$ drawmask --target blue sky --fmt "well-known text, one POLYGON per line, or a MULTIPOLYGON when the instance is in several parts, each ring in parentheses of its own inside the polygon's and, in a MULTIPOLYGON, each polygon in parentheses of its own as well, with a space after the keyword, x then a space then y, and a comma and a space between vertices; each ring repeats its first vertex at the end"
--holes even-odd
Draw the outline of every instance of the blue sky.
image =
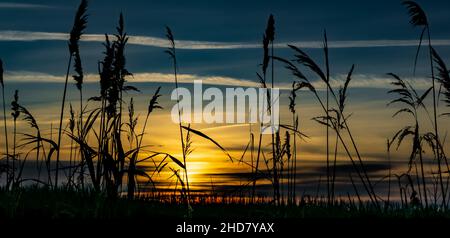
MULTIPOLYGON (((276 21, 276 42, 282 44, 295 41, 301 47, 312 41, 319 44, 322 39, 323 30, 327 29, 329 41, 364 41, 393 40, 394 46, 398 40, 416 40, 419 32, 408 24, 408 17, 404 8, 399 1, 339 1, 339 4, 334 1, 165 1, 104 1, 96 0, 89 3, 89 23, 85 34, 96 34, 113 33, 120 12, 124 13, 128 35, 151 37, 164 39, 166 24, 172 28, 177 39, 197 43, 220 42, 227 44, 244 45, 238 49, 179 50, 180 68, 183 73, 204 76, 220 76, 248 80, 256 80, 255 73, 261 60, 262 49, 244 46, 260 44, 268 15, 274 13, 276 21)), ((29 34, 20 40, 8 38, 7 31, 31 33, 36 32, 63 33, 70 31, 74 13, 79 1, 9 1, 0 3, 0 13, 2 17, 0 24, 0 43, 1 55, 9 72, 37 72, 60 76, 64 74, 67 51, 66 42, 62 40, 41 41, 43 40, 26 41, 29 34)), ((389 46, 331 49, 332 75, 344 74, 354 62, 356 66, 355 73, 380 77, 391 71, 401 74, 410 74, 415 51, 414 47, 389 46)), ((135 73, 151 72, 156 73, 170 73, 170 65, 161 47, 136 45, 130 45, 127 51, 129 70, 135 73)), ((429 13, 432 35, 435 40, 443 40, 446 45, 450 44, 450 33, 448 29, 450 3, 446 1, 420 1, 421 5, 429 13)), ((80 47, 85 67, 89 73, 96 73, 96 63, 101 57, 102 48, 100 42, 83 42, 80 47)), ((307 49, 309 53, 320 61, 322 51, 318 49, 307 49)), ((280 81, 289 81, 287 72, 279 69, 280 81)), ((444 60, 450 51, 445 47, 437 47, 444 60)), ((280 49, 277 54, 289 58, 292 53, 286 49, 280 49)), ((421 68, 427 69, 425 64, 419 66, 419 73, 421 68)))

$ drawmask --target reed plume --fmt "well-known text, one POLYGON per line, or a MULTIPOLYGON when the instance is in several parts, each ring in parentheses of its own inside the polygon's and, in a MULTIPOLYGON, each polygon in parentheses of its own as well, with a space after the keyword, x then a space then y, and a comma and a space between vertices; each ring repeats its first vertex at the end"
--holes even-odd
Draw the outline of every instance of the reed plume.
MULTIPOLYGON (((123 13, 120 13, 118 25, 116 28, 117 33, 115 34, 115 38, 116 38, 114 42, 115 50, 114 69, 114 73, 119 94, 119 99, 119 109, 118 122, 115 124, 119 126, 114 130, 118 131, 118 138, 121 138, 121 134, 122 130, 121 127, 122 123, 123 101, 123 92, 129 91, 133 91, 140 92, 135 86, 125 85, 127 77, 134 75, 127 70, 126 65, 125 49, 129 38, 125 30, 125 26, 123 13)), ((123 156, 119 156, 118 158, 120 166, 120 170, 124 170, 125 164, 125 159, 123 156)), ((117 180, 122 180, 122 174, 119 179, 117 180)))
POLYGON ((127 124, 129 128, 129 132, 127 136, 130 145, 133 144, 135 137, 135 130, 137 125, 138 119, 135 115, 134 100, 132 96, 128 105, 128 122, 127 124))
MULTIPOLYGON (((290 171, 290 176, 288 182, 290 179, 289 187, 289 191, 288 195, 289 201, 290 204, 295 203, 296 175, 297 170, 296 166, 297 152, 297 147, 296 136, 294 132, 293 141, 293 146, 292 161, 290 165, 291 170, 290 171)), ((289 98, 289 109, 292 115, 292 125, 293 129, 297 131, 299 126, 298 121, 298 115, 296 115, 296 108, 295 110, 296 104, 297 92, 298 88, 295 83, 292 83, 292 87, 289 98)))
POLYGON ((413 26, 417 27, 421 27, 423 28, 420 35, 419 39, 419 43, 417 49, 414 62, 414 67, 413 69, 415 74, 418 58, 423 39, 425 33, 428 28, 428 20, 425 12, 424 11, 416 2, 412 1, 405 1, 402 3, 407 9, 408 13, 410 17, 410 19, 409 23, 413 26))

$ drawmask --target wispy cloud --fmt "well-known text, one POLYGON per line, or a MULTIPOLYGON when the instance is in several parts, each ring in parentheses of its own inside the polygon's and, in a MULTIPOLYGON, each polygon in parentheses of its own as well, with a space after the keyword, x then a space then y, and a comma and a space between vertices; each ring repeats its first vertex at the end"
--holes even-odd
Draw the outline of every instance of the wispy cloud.
MULTIPOLYGON (((258 87, 261 85, 255 80, 243 79, 221 76, 209 76, 190 74, 179 74, 178 79, 179 83, 191 84, 196 80, 201 80, 204 85, 252 87, 258 87)), ((63 83, 66 78, 62 75, 55 75, 39 72, 17 71, 10 71, 5 73, 5 81, 8 82, 23 83, 27 82, 46 83, 63 83)), ((393 79, 387 76, 368 75, 362 74, 354 74, 349 87, 354 88, 392 88, 391 83, 393 79)), ((142 72, 140 73, 134 73, 132 78, 128 80, 137 83, 174 83, 173 75, 169 74, 153 72, 142 72)), ((430 82, 425 78, 404 78, 407 80, 417 89, 422 90, 430 87, 430 82)), ((331 78, 331 85, 334 87, 338 87, 344 83, 347 75, 336 75, 331 78)), ((94 83, 99 81, 99 76, 96 74, 87 74, 85 80, 88 83, 94 83)), ((321 90, 325 89, 325 84, 319 80, 313 80, 312 83, 316 89, 321 90)), ((282 90, 291 89, 291 83, 280 83, 275 86, 282 90)))
MULTIPOLYGON (((202 80, 202 83, 206 85, 239 85, 243 87, 257 87, 259 83, 248 80, 221 76, 203 76, 191 74, 178 74, 178 83, 192 83, 196 80, 202 80)), ((66 78, 62 75, 54 75, 40 72, 18 71, 10 71, 5 73, 4 77, 6 82, 16 82, 20 83, 31 82, 54 83, 63 83, 66 78)), ((157 73, 151 72, 145 72, 141 73, 134 73, 133 76, 129 80, 136 83, 173 83, 174 79, 172 74, 157 73)), ((85 82, 90 83, 99 82, 99 76, 96 74, 87 74, 85 77, 85 82)))
MULTIPOLYGON (((363 48, 386 47, 409 47, 418 45, 418 40, 366 40, 360 41, 357 40, 353 41, 329 41, 329 48, 363 48)), ((68 34, 64 33, 40 32, 18 31, 0 31, 0 41, 64 41, 68 39, 68 34)), ((178 40, 180 41, 176 41, 178 49, 202 50, 213 49, 252 49, 261 47, 260 43, 230 42, 191 41, 178 40)), ((156 47, 160 47, 164 48, 169 46, 167 39, 148 36, 130 36, 129 43, 136 45, 156 47)), ((321 48, 323 44, 321 41, 299 41, 295 42, 285 42, 274 45, 279 48, 287 48, 288 43, 303 48, 321 48)), ((101 34, 84 34, 82 40, 82 41, 93 42, 103 42, 105 37, 101 34)), ((442 39, 438 40, 434 40, 433 43, 436 46, 450 46, 450 39, 442 39)))
MULTIPOLYGON (((356 88, 390 88, 394 87, 390 84, 394 81, 392 77, 368 74, 352 74, 352 80, 349 85, 349 87, 356 88)), ((419 77, 414 78, 402 78, 409 82, 415 89, 420 90, 424 90, 428 89, 431 85, 430 84, 430 80, 425 78, 419 77)), ((338 87, 343 85, 346 79, 347 75, 339 74, 331 77, 330 82, 333 87, 338 87)), ((313 84, 316 88, 325 89, 325 85, 321 80, 316 80, 313 84)))
POLYGON ((47 9, 54 8, 53 6, 37 4, 21 3, 3 2, 4 3, 0 3, 0 9, 47 9))

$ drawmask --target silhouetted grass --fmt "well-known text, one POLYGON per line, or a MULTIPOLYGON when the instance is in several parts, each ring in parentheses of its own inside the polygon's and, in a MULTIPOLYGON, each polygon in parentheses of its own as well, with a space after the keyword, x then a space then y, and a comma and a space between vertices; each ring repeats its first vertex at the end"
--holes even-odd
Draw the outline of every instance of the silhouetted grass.
MULTIPOLYGON (((339 95, 336 94, 328 78, 328 68, 327 64, 325 73, 311 57, 305 52, 296 46, 290 45, 289 46, 295 53, 295 59, 291 61, 277 57, 273 59, 283 62, 285 66, 293 75, 296 79, 297 88, 300 89, 305 88, 312 92, 320 105, 326 116, 321 118, 318 122, 334 130, 352 164, 370 199, 374 204, 378 204, 376 195, 371 181, 366 170, 355 140, 348 124, 347 116, 344 113, 344 106, 346 95, 344 90, 339 90, 339 95), (299 65, 304 67, 319 77, 320 80, 325 84, 328 94, 327 98, 331 95, 337 107, 333 110, 342 120, 342 125, 338 125, 336 120, 330 120, 329 111, 329 106, 324 103, 319 94, 311 82, 294 63, 298 63, 299 65), (357 161, 354 159, 349 147, 343 138, 342 129, 344 129, 350 140, 350 144, 356 154, 357 161)), ((326 35, 324 35, 324 53, 325 61, 328 61, 328 45, 326 35)), ((351 70, 349 71, 345 85, 349 84, 354 67, 352 66, 351 70)), ((329 175, 329 162, 327 159, 327 175, 329 175)), ((329 181, 327 177, 327 185, 329 181)))
MULTIPOLYGON (((414 122, 413 126, 406 126, 398 131, 393 137, 391 143, 397 140, 397 149, 406 137, 412 136, 412 150, 409 158, 408 167, 408 171, 404 173, 408 175, 412 172, 413 165, 416 165, 418 155, 421 169, 422 185, 422 190, 419 189, 421 185, 418 181, 419 194, 420 200, 425 202, 425 207, 428 207, 428 199, 423 162, 423 148, 422 146, 423 142, 430 138, 430 133, 421 134, 419 127, 419 118, 418 114, 419 109, 424 109, 426 112, 426 107, 423 101, 432 89, 432 87, 425 91, 423 94, 419 95, 415 89, 408 83, 403 80, 398 76, 394 74, 389 74, 397 80, 391 83, 397 87, 387 93, 395 94, 399 97, 391 101, 388 105, 401 103, 403 107, 392 116, 395 117, 400 114, 405 113, 411 116, 414 122), (422 196, 422 192, 423 190, 423 198, 422 196)), ((412 185, 412 194, 418 194, 412 185)))
POLYGON ((181 189, 182 193, 185 193, 186 203, 189 207, 190 193, 190 188, 189 183, 188 170, 186 161, 189 150, 188 148, 190 144, 187 140, 190 138, 188 133, 186 138, 186 142, 183 133, 183 129, 182 118, 180 109, 179 105, 178 80, 178 66, 176 52, 176 45, 174 37, 172 31, 169 27, 166 27, 166 36, 171 46, 165 51, 169 56, 172 61, 173 72, 174 76, 175 87, 177 99, 176 100, 177 104, 178 118, 179 122, 178 122, 180 138, 183 161, 182 163, 177 162, 179 160, 172 156, 170 158, 181 167, 184 171, 183 177, 180 176, 178 170, 171 168, 174 174, 177 179, 177 184, 179 181, 182 187, 181 189))
MULTIPOLYGON (((74 69, 78 75, 75 75, 74 78, 77 87, 80 91, 80 98, 81 96, 81 89, 83 81, 83 75, 80 56, 78 43, 85 28, 87 23, 87 17, 86 13, 87 9, 87 0, 81 0, 81 2, 76 13, 72 29, 70 33, 69 46, 69 57, 67 70, 61 107, 59 127, 58 128, 58 144, 56 159, 55 182, 55 187, 59 186, 58 185, 58 178, 59 168, 60 152, 62 135, 65 104, 67 91, 68 80, 72 59, 74 59, 75 63, 74 69)), ((80 115, 82 112, 80 110, 80 115)))
POLYGON ((20 166, 20 156, 17 152, 17 120, 20 114, 18 100, 19 102, 18 90, 15 90, 13 102, 12 100, 11 105, 11 111, 12 109, 11 115, 13 118, 13 150, 11 158, 12 160, 12 177, 10 181, 11 183, 12 189, 13 189, 17 186, 16 181, 18 178, 16 175, 17 166, 17 162, 20 166))
MULTIPOLYGON (((422 28, 422 31, 420 35, 419 45, 417 51, 414 64, 414 75, 416 68, 417 62, 420 49, 425 32, 428 39, 428 48, 430 68, 431 75, 432 91, 433 102, 434 136, 435 144, 437 145, 441 144, 439 135, 438 122, 438 106, 438 99, 436 95, 436 81, 434 64, 433 57, 433 49, 431 41, 430 25, 426 14, 419 4, 413 1, 404 1, 403 4, 407 9, 410 16, 410 23, 412 26, 422 28)), ((434 149, 438 167, 438 174, 440 189, 441 189, 442 203, 443 207, 446 207, 447 188, 444 185, 443 176, 443 172, 441 166, 442 160, 447 161, 443 150, 441 150, 440 146, 436 146, 432 149, 434 149)))
POLYGON ((0 84, 2 88, 2 94, 3 114, 4 129, 5 145, 5 150, 6 164, 1 167, 0 170, 2 172, 6 172, 6 175, 7 179, 6 183, 9 184, 9 178, 10 174, 9 165, 9 152, 8 133, 7 128, 6 109, 5 94, 4 73, 4 69, 3 62, 0 58, 0 84))

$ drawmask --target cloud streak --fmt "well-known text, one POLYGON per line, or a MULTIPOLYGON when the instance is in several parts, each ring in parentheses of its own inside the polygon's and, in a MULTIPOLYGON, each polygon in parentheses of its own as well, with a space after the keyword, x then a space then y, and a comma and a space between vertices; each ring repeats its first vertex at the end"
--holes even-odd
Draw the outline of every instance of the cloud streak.
MULTIPOLYGON (((241 87, 259 87, 260 85, 256 80, 242 79, 223 76, 209 76, 190 74, 179 74, 178 79, 179 83, 191 84, 196 80, 201 80, 204 85, 228 86, 241 87)), ((27 83, 31 82, 36 83, 63 83, 66 78, 62 75, 54 75, 40 72, 18 71, 7 71, 4 76, 5 82, 16 83, 27 83)), ((393 79, 389 77, 382 77, 375 75, 355 74, 349 86, 352 88, 392 88, 391 82, 393 82, 393 79)), ((129 78, 129 81, 135 83, 174 83, 173 75, 169 74, 153 72, 143 72, 139 73, 134 73, 132 78, 129 78)), ((430 88, 430 81, 425 78, 404 78, 407 80, 418 90, 424 90, 430 88)), ((338 87, 344 83, 347 75, 336 75, 330 78, 332 87, 338 87)), ((86 83, 94 83, 99 82, 99 76, 96 74, 87 74, 85 80, 86 83)), ((325 84, 319 80, 313 80, 312 83, 316 89, 321 90, 325 89, 325 84)), ((279 83, 281 84, 274 85, 282 90, 287 90, 291 88, 291 83, 279 83)))
MULTIPOLYGON (((239 85, 243 87, 257 87, 259 83, 248 80, 221 76, 203 76, 191 74, 178 74, 178 83, 192 83, 196 80, 202 80, 203 84, 208 85, 239 85)), ((65 76, 61 75, 54 75, 40 72, 18 71, 5 72, 4 79, 5 77, 5 82, 24 83, 34 82, 39 83, 61 83, 65 82, 65 76)), ((172 74, 157 73, 151 72, 143 72, 141 73, 133 73, 133 76, 129 78, 129 81, 136 83, 174 83, 174 79, 172 74)), ((94 83, 99 82, 99 76, 96 74, 87 74, 85 77, 85 83, 94 83)))
MULTIPOLYGON (((262 47, 259 43, 229 42, 192 41, 180 40, 176 42, 178 49, 201 50, 216 50, 239 49, 253 49, 262 47)), ((354 41, 329 41, 329 48, 364 48, 387 47, 410 47, 418 45, 418 40, 359 40, 354 41)), ((41 32, 21 31, 0 31, 0 41, 66 41, 70 35, 64 33, 41 32)), ((169 46, 167 39, 148 36, 130 36, 129 44, 144 46, 157 47, 165 48, 169 46)), ((287 48, 288 43, 303 48, 322 48, 323 43, 320 41, 298 41, 296 42, 289 42, 279 43, 275 45, 278 48, 287 48)), ((81 41, 90 42, 103 42, 105 37, 101 34, 84 34, 81 41)), ((450 39, 433 40, 434 46, 450 46, 450 39)))
POLYGON ((19 3, 3 2, 4 3, 0 3, 0 9, 47 9, 54 8, 54 7, 46 5, 34 4, 23 3, 19 3))

